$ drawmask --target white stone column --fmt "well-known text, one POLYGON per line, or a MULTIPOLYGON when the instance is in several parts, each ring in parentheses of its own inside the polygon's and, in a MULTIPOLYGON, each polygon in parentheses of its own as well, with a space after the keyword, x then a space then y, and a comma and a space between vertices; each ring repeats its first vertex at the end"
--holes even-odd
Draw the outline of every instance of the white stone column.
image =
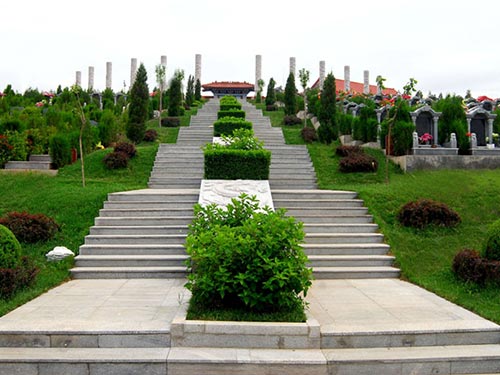
POLYGON ((431 144, 436 145, 438 144, 438 126, 439 116, 434 116, 433 119, 433 138, 431 142, 431 144))
POLYGON ((130 88, 132 87, 135 81, 137 72, 137 58, 131 58, 131 62, 130 77, 130 88))
POLYGON ((289 64, 290 74, 291 72, 294 76, 295 78, 296 74, 296 58, 294 57, 290 57, 289 62, 289 64))
POLYGON ((88 69, 88 88, 89 90, 93 90, 94 86, 94 68, 93 66, 89 66, 88 69))
POLYGON ((195 78, 194 76, 195 82, 195 84, 197 80, 200 80, 200 84, 201 82, 201 78, 202 60, 202 55, 200 54, 196 54, 195 57, 195 78))
POLYGON ((346 92, 350 92, 350 66, 346 65, 345 67, 344 65, 344 89, 346 92))
POLYGON ((262 56, 260 55, 256 55, 255 58, 255 84, 254 89, 255 93, 257 93, 259 88, 258 81, 261 79, 262 75, 262 56))
POLYGON ((473 120, 469 117, 467 117, 467 130, 468 128, 467 132, 470 133, 471 133, 471 120, 473 120))
POLYGON ((319 64, 319 89, 322 90, 323 88, 324 81, 325 77, 325 61, 320 61, 319 64))
POLYGON ((81 87, 81 71, 76 71, 75 84, 80 87, 81 87))
POLYGON ((370 93, 369 76, 369 72, 368 70, 364 70, 363 74, 364 80, 363 92, 365 95, 369 95, 370 93))
POLYGON ((489 118, 488 121, 488 144, 493 144, 493 126, 494 120, 493 118, 489 118))
MULTIPOLYGON (((167 57, 166 55, 162 55, 161 58, 161 65, 164 66, 165 70, 166 73, 167 65, 167 57)), ((166 89, 166 83, 165 81, 163 87, 161 87, 162 91, 165 91, 166 89)))
POLYGON ((106 88, 112 89, 112 62, 107 62, 106 65, 106 88))

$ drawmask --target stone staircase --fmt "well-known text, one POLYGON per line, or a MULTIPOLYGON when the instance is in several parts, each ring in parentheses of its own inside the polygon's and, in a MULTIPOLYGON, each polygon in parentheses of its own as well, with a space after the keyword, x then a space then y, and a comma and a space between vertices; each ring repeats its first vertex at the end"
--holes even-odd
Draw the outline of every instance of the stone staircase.
POLYGON ((51 167, 52 161, 50 155, 30 155, 29 161, 10 161, 5 164, 5 170, 14 171, 29 171, 48 172, 52 172, 51 167))

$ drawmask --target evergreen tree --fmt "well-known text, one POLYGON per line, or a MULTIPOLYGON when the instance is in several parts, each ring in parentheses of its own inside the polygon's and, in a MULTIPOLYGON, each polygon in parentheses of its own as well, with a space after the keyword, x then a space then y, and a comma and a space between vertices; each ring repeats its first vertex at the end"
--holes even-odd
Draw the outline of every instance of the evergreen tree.
POLYGON ((273 78, 270 78, 270 80, 268 84, 267 92, 265 102, 266 106, 270 106, 275 104, 276 100, 275 87, 275 82, 273 78))
POLYGON ((147 73, 143 64, 141 63, 137 71, 136 78, 130 92, 130 100, 128 121, 126 130, 127 136, 132 142, 137 143, 141 142, 143 140, 146 128, 146 124, 145 123, 148 118, 149 90, 147 83, 147 73))
POLYGON ((295 84, 295 79, 293 73, 290 73, 288 77, 287 82, 285 88, 284 97, 285 111, 285 115, 295 115, 297 111, 296 96, 297 90, 295 84))
POLYGON ((194 77, 190 75, 187 82, 186 94, 185 98, 186 104, 190 107, 191 107, 194 101, 194 77))
POLYGON ((195 86, 195 90, 194 97, 195 101, 200 101, 201 99, 201 83, 199 79, 197 79, 196 82, 195 86))
POLYGON ((335 79, 332 73, 329 73, 325 79, 322 92, 321 93, 319 117, 320 126, 318 129, 318 136, 321 142, 328 144, 337 139, 338 135, 338 128, 336 112, 336 88, 335 79))
POLYGON ((168 116, 181 116, 181 109, 183 97, 182 94, 182 81, 184 77, 184 72, 181 70, 176 70, 170 84, 169 93, 169 97, 168 116))

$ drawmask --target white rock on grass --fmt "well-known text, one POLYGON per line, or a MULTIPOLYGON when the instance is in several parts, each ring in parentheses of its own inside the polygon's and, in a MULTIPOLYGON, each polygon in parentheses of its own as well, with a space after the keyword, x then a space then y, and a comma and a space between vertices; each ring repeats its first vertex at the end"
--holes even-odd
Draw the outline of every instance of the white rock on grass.
POLYGON ((46 254, 47 260, 50 261, 58 261, 70 256, 74 256, 75 254, 70 250, 65 247, 61 246, 57 246, 51 251, 46 254))

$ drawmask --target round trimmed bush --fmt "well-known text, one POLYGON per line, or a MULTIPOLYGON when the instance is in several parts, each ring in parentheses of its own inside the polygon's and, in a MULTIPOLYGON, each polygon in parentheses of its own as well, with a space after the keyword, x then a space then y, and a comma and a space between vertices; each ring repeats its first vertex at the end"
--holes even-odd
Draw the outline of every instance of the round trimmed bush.
POLYGON ((9 212, 4 218, 0 219, 0 224, 4 225, 12 231, 15 236, 20 242, 29 243, 43 242, 52 239, 60 229, 60 227, 55 221, 55 220, 43 214, 30 214, 27 212, 9 212))
POLYGON ((500 261, 500 219, 491 224, 488 230, 487 234, 487 238, 484 250, 484 257, 489 260, 500 261))
POLYGON ((475 250, 465 249, 456 254, 453 260, 452 269, 456 276, 464 281, 469 282, 484 283, 486 276, 486 269, 485 264, 479 253, 475 250))
POLYGON ((318 138, 315 128, 305 127, 301 129, 301 135, 305 143, 311 143, 318 140, 318 138))
POLYGON ((457 225, 462 221, 458 213, 451 209, 444 203, 434 201, 430 199, 421 199, 406 204, 401 208, 397 216, 398 221, 404 226, 422 229, 428 226, 432 225, 444 227, 453 227, 457 225))
POLYGON ((125 142, 119 142, 114 148, 114 152, 117 153, 121 152, 126 154, 129 158, 133 158, 136 155, 137 151, 135 145, 131 143, 125 142))
POLYGON ((158 134, 156 130, 152 129, 148 129, 145 133, 144 137, 144 141, 149 142, 154 142, 158 138, 158 134))
POLYGON ((125 168, 128 166, 129 156, 124 152, 119 152, 115 151, 106 155, 103 160, 104 163, 108 169, 116 169, 125 168))
POLYGON ((373 157, 362 152, 357 153, 352 153, 348 156, 341 159, 339 163, 339 168, 340 172, 344 173, 367 172, 376 172, 378 168, 378 161, 373 157))
POLYGON ((16 267, 19 263, 21 256, 21 246, 19 242, 11 230, 4 226, 0 224, 0 269, 12 269, 16 267))
POLYGON ((346 157, 352 154, 362 153, 363 151, 361 147, 359 146, 343 145, 336 147, 336 155, 340 156, 341 157, 346 157))

